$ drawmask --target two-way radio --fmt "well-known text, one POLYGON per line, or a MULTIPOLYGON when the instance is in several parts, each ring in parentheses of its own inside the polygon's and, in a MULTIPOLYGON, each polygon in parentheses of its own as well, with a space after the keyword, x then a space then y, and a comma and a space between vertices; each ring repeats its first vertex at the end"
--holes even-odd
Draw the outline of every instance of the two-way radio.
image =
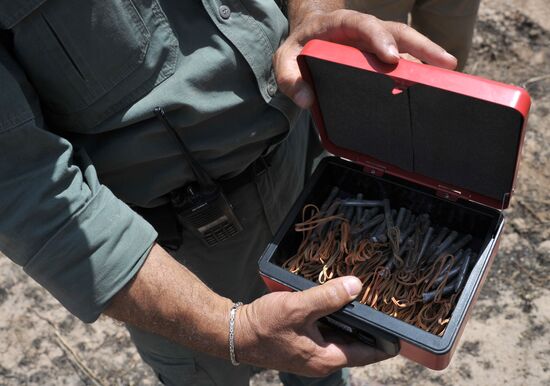
POLYGON ((223 192, 220 185, 213 181, 207 172, 193 156, 181 138, 166 117, 164 110, 160 107, 156 107, 154 113, 180 146, 183 156, 195 175, 196 181, 189 184, 170 193, 170 199, 177 215, 178 222, 198 237, 208 246, 213 246, 234 236, 243 229, 233 210, 232 206, 223 192))

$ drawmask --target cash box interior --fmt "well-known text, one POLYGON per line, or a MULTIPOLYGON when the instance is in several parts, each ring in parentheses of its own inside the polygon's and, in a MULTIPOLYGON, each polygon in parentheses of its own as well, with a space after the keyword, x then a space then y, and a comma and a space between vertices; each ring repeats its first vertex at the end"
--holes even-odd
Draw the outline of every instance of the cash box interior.
POLYGON ((295 254, 302 240, 302 234, 294 230, 294 225, 302 220, 302 208, 307 204, 322 205, 334 185, 353 195, 360 193, 368 200, 389 199, 393 208, 404 207, 417 214, 428 213, 432 223, 473 236, 469 245, 476 253, 476 260, 471 264, 467 279, 443 335, 438 336, 355 301, 327 319, 329 323, 392 355, 400 354, 433 369, 444 369, 449 362, 496 252, 504 221, 501 210, 508 206, 516 174, 530 100, 525 90, 475 77, 402 60, 396 65, 383 64, 371 56, 353 48, 320 41, 311 41, 304 49, 299 59, 302 73, 316 93, 312 114, 324 147, 337 157, 326 157, 319 165, 260 260, 260 273, 271 290, 304 290, 317 284, 281 267, 284 262, 295 254))

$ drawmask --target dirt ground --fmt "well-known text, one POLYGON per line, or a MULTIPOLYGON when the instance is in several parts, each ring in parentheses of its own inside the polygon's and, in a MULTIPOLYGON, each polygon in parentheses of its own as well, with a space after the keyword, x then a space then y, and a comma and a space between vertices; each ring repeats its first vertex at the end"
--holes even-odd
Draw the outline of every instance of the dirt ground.
MULTIPOLYGON (((432 371, 399 357, 372 366, 351 369, 352 385, 550 385, 550 193, 550 76, 550 5, 547 0, 483 0, 472 53, 466 72, 525 87, 531 95, 533 102, 518 180, 511 207, 506 211, 508 221, 500 250, 450 366, 442 372, 432 371)), ((32 281, 5 257, 0 256, 0 385, 156 385, 157 381, 149 368, 142 363, 122 326, 105 317, 92 325, 85 325, 66 312, 49 294, 32 281)), ((250 384, 257 386, 280 385, 275 371, 267 371, 255 377, 250 384)))

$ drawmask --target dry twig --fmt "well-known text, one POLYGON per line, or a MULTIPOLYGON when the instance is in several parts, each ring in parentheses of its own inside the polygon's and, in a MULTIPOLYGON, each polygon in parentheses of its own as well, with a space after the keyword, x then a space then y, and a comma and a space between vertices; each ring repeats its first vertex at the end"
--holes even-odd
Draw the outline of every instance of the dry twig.
POLYGON ((82 373, 84 373, 94 385, 99 386, 107 386, 107 383, 102 380, 99 376, 95 375, 91 369, 84 363, 74 349, 70 346, 59 332, 58 329, 52 321, 33 310, 33 313, 39 318, 47 323, 53 330, 56 342, 60 347, 67 355, 70 361, 80 369, 82 373))

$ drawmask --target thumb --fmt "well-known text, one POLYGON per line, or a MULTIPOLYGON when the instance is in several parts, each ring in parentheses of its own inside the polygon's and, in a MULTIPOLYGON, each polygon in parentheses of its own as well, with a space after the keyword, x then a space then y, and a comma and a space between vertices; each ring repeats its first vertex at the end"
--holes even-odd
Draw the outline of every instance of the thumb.
POLYGON ((296 300, 300 303, 300 307, 305 312, 307 320, 315 321, 322 317, 335 312, 343 307, 355 299, 362 289, 362 282, 357 278, 350 275, 345 277, 337 278, 329 281, 322 285, 317 286, 296 294, 297 296, 296 300))
POLYGON ((278 49, 274 57, 273 62, 279 89, 286 95, 292 99, 296 105, 303 109, 307 109, 313 104, 314 96, 313 92, 307 83, 302 78, 297 61, 297 57, 303 47, 295 42, 287 41, 278 49))

